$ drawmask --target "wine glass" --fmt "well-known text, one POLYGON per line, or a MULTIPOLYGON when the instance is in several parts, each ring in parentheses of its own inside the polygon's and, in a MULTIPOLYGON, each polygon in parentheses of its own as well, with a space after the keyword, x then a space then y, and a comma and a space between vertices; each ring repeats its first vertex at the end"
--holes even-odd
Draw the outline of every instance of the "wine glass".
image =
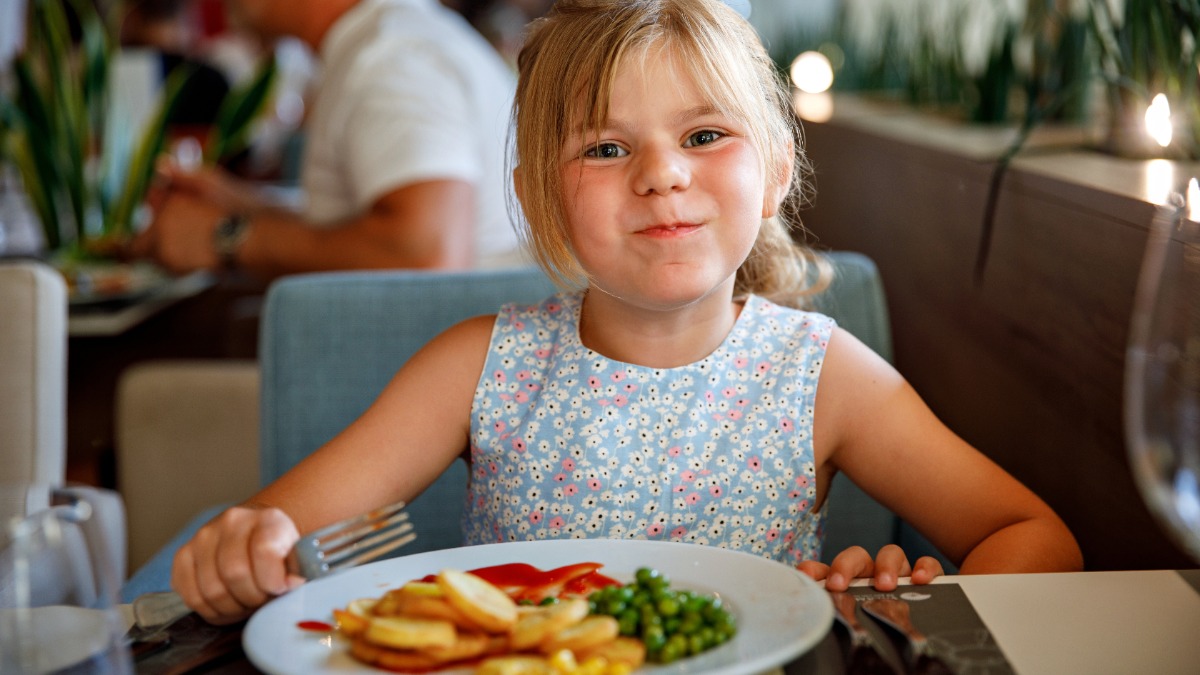
POLYGON ((1193 177, 1185 193, 1174 193, 1152 222, 1134 302, 1125 372, 1125 424, 1128 453, 1135 481, 1152 512, 1181 547, 1196 560, 1200 562, 1200 221, 1200 188, 1193 177))
POLYGON ((132 661, 124 637, 126 623, 117 604, 117 576, 112 564, 110 533, 88 493, 47 487, 0 485, 0 500, 10 506, 23 498, 31 508, 9 518, 0 536, 0 673, 19 675, 49 673, 98 673, 108 675, 132 675, 132 661))

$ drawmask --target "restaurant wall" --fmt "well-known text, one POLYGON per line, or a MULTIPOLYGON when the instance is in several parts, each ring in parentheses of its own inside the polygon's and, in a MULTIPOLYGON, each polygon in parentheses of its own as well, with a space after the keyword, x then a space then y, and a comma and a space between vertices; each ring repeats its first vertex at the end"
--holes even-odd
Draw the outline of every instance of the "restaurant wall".
POLYGON ((1087 175, 1088 169, 1070 169, 1071 162, 1099 162, 1098 177, 1121 169, 1118 160, 1076 152, 1057 164, 1043 155, 1015 163, 1002 184, 990 254, 980 280, 973 274, 986 195, 994 161, 938 143, 875 131, 861 119, 839 119, 836 114, 824 123, 805 121, 806 146, 815 166, 817 194, 803 221, 819 247, 861 251, 874 259, 882 272, 894 330, 895 364, 945 423, 1040 494, 1061 515, 1079 539, 1088 569, 1120 569, 1194 566, 1153 521, 1135 489, 1126 459, 1121 410, 1125 342, 1134 289, 1154 205, 1134 196, 1089 185, 1070 174, 1087 175))

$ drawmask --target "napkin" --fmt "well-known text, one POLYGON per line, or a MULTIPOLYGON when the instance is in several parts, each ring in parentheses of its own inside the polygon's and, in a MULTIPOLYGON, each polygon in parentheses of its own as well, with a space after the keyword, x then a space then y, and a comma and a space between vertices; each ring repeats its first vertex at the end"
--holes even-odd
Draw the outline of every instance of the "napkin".
POLYGON ((852 587, 850 591, 860 603, 870 598, 885 597, 898 598, 909 602, 912 624, 925 635, 934 651, 959 675, 969 675, 973 673, 987 673, 991 675, 1010 675, 1015 672, 988 629, 959 585, 947 583, 920 586, 904 585, 891 592, 883 593, 869 587, 852 587))

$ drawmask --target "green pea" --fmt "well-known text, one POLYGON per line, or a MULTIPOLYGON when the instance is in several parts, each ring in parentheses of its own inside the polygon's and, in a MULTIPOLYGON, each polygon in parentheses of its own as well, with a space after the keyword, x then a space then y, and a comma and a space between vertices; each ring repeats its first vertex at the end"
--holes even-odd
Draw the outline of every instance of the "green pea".
POLYGON ((624 636, 637 636, 640 624, 640 617, 638 612, 633 609, 626 609, 617 617, 620 634, 624 636))
POLYGON ((632 607, 640 608, 651 602, 651 599, 649 593, 643 590, 637 590, 629 602, 632 607))
POLYGON ((677 600, 672 597, 664 597, 656 603, 657 612, 665 617, 674 616, 679 613, 680 606, 677 600))
POLYGON ((603 603, 600 603, 601 613, 613 616, 617 616, 623 612, 627 607, 626 603, 622 602, 619 598, 606 598, 603 603))
POLYGON ((701 613, 707 621, 714 621, 719 614, 727 614, 724 608, 722 600, 718 597, 713 597, 707 602, 706 606, 701 609, 701 613))
POLYGON ((665 646, 667 642, 667 638, 661 626, 653 625, 642 627, 641 639, 649 652, 660 652, 665 646))

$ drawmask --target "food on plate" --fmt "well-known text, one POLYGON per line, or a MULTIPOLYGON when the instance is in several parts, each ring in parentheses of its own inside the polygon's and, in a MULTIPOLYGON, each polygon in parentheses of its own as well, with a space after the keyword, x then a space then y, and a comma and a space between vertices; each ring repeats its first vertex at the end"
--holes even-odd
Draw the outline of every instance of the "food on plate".
POLYGON ((478 675, 625 675, 648 661, 668 663, 726 642, 736 631, 733 618, 717 598, 686 591, 673 591, 664 576, 648 568, 638 569, 633 582, 624 585, 597 572, 600 564, 582 563, 544 572, 524 564, 503 565, 470 571, 448 569, 386 592, 381 598, 360 598, 332 611, 339 633, 350 641, 350 653, 359 661, 384 669, 407 672, 474 667, 478 675))
POLYGON ((592 613, 616 617, 621 635, 639 637, 651 662, 667 663, 708 650, 729 640, 736 632, 736 622, 719 597, 700 594, 687 590, 678 591, 671 589, 667 578, 652 568, 641 568, 636 571, 634 582, 621 586, 608 586, 589 595, 592 613))
POLYGON ((510 642, 513 649, 519 651, 535 648, 569 627, 582 621, 588 616, 589 608, 587 601, 582 598, 566 598, 558 602, 532 609, 524 609, 520 614, 510 634, 510 642))
POLYGON ((444 570, 437 577, 437 583, 451 605, 468 617, 474 623, 490 633, 504 633, 510 631, 517 621, 517 605, 506 593, 476 575, 456 570, 444 570))

